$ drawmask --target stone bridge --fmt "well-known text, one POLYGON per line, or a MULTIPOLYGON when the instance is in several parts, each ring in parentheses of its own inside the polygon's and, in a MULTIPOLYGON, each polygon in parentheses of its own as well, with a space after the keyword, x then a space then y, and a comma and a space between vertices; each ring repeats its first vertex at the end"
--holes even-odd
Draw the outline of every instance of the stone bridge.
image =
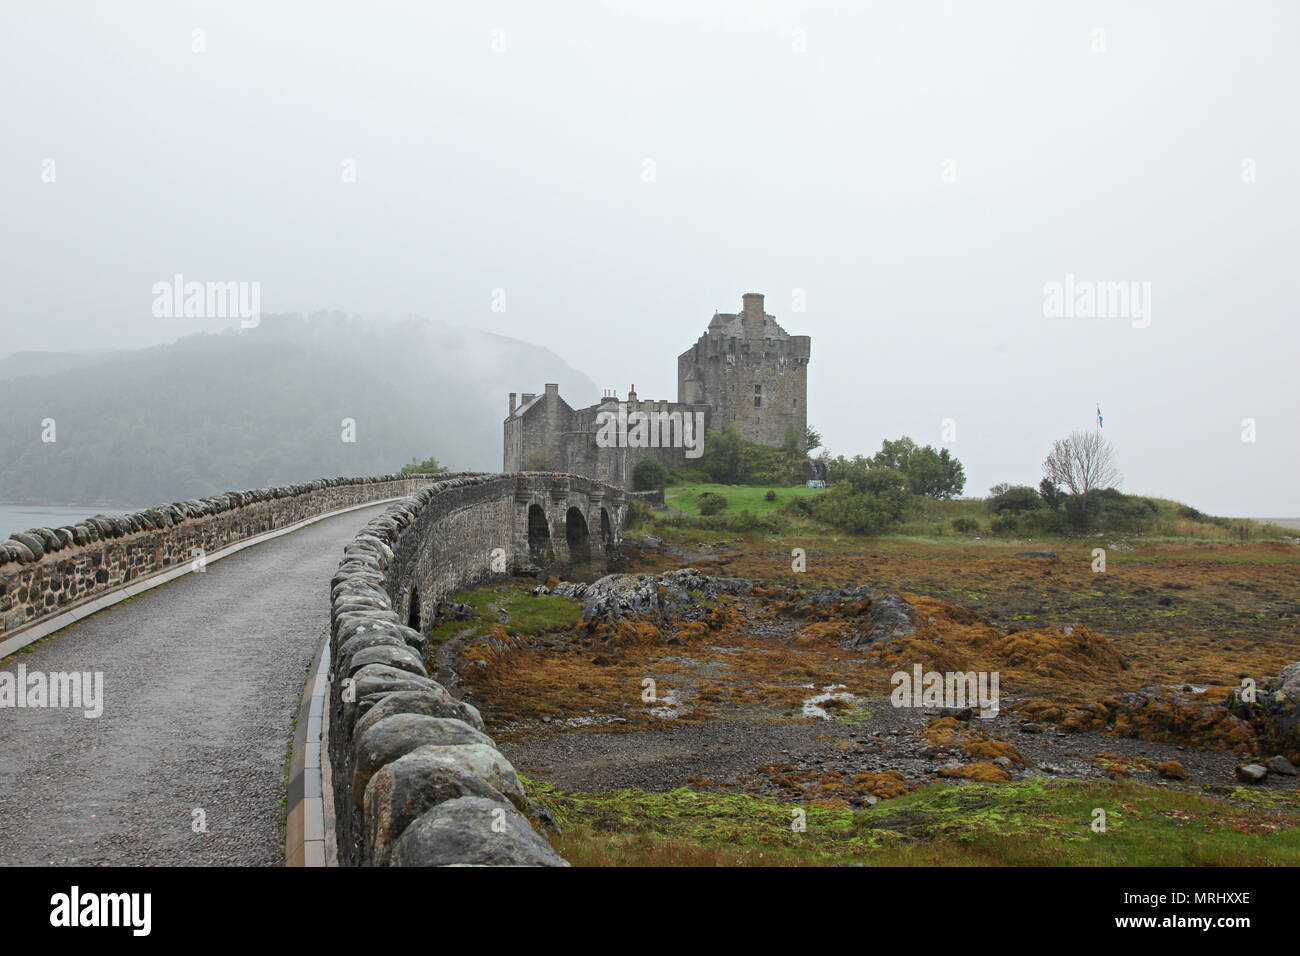
POLYGON ((438 601, 496 574, 545 572, 548 568, 576 575, 604 572, 617 555, 627 503, 623 491, 580 476, 524 473, 512 476, 458 476, 473 483, 462 487, 446 487, 419 517, 420 530, 401 551, 397 577, 402 583, 401 591, 390 596, 399 603, 403 622, 417 630, 436 613, 438 601))
MULTIPOLYGON (((600 573, 617 553, 626 506, 622 491, 578 476, 456 474, 325 480, 175 503, 116 517, 97 516, 66 528, 29 530, 0 543, 0 779, 0 864, 320 864, 337 842, 340 863, 374 862, 353 797, 356 722, 382 700, 392 713, 432 713, 429 700, 453 700, 424 670, 423 651, 440 603, 464 588, 516 571, 600 573), (395 664, 409 684, 397 694, 363 682, 395 664), (282 770, 291 735, 293 761, 286 795, 282 770), (285 796, 290 808, 287 832, 279 824, 285 796), (82 699, 69 701, 71 674, 82 699)), ((439 728, 474 735, 475 754, 495 753, 473 708, 452 702, 439 728)), ((472 792, 519 803, 502 757, 492 783, 458 781, 472 792)), ((513 805, 510 831, 526 845, 513 805)))

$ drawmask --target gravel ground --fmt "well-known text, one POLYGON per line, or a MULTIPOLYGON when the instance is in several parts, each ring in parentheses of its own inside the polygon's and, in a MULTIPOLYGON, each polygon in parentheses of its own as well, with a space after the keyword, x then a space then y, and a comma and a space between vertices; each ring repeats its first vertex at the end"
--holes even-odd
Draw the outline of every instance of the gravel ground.
POLYGON ((162 865, 272 865, 283 861, 283 838, 280 823, 285 758, 308 665, 329 627, 328 583, 344 546, 381 506, 344 514, 245 550, 59 632, 0 663, 0 670, 14 673, 21 662, 29 672, 98 671, 103 673, 103 715, 87 720, 78 709, 0 709, 0 864, 162 865), (199 808, 206 816, 206 833, 195 833, 191 825, 199 808))
MULTIPOLYGON (((665 725, 664 730, 597 734, 578 727, 557 733, 552 727, 532 726, 523 740, 500 742, 502 751, 521 773, 574 793, 629 787, 661 792, 685 785, 693 778, 704 778, 725 789, 740 780, 755 781, 757 768, 769 764, 789 765, 801 770, 836 770, 846 774, 898 770, 916 784, 941 781, 935 771, 951 760, 970 763, 958 747, 932 748, 919 732, 937 712, 894 709, 885 698, 873 701, 872 716, 850 726, 834 720, 722 719, 699 725, 665 725)), ((1151 760, 1153 769, 1134 773, 1132 779, 1150 783, 1160 782, 1153 765, 1171 760, 1183 763, 1190 780, 1172 786, 1221 788, 1226 792, 1236 786, 1233 770, 1240 759, 1229 753, 1092 733, 1066 734, 1047 726, 1030 733, 1022 729, 1018 718, 1005 712, 990 720, 972 719, 971 724, 1015 745, 1028 764, 1012 768, 1013 777, 1032 776, 1104 780, 1111 775, 1094 758, 1101 754, 1151 760)), ((1300 786, 1297 777, 1271 776, 1262 790, 1293 790, 1300 786)))

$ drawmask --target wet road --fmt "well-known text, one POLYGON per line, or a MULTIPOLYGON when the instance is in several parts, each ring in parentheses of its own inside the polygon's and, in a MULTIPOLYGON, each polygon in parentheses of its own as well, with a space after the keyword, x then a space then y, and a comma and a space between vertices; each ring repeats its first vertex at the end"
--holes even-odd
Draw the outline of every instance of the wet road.
POLYGON ((103 672, 102 716, 87 720, 80 710, 0 707, 0 864, 271 865, 281 862, 285 762, 294 718, 308 668, 329 627, 329 583, 345 544, 383 505, 344 514, 244 550, 65 629, 0 663, 0 672, 97 672, 103 672), (194 831, 198 819, 205 820, 207 833, 194 831))

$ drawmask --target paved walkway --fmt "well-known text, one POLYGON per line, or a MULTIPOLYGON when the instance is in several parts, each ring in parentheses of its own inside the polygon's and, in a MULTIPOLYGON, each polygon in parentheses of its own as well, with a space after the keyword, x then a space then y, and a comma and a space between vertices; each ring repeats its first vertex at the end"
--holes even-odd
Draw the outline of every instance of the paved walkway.
POLYGON ((20 663, 30 672, 86 671, 103 673, 103 716, 87 720, 80 710, 0 707, 0 864, 270 865, 282 862, 285 760, 298 700, 312 659, 329 626, 329 582, 345 545, 382 505, 334 517, 242 551, 60 631, 26 651, 0 661, 0 671, 16 674, 20 663), (199 809, 208 832, 194 832, 199 809))

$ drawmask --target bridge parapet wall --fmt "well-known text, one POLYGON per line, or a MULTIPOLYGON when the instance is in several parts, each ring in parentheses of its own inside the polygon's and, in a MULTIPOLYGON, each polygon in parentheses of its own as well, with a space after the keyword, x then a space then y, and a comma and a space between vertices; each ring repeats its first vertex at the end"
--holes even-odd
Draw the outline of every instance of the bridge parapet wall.
POLYGON ((616 552, 626 505, 622 490, 576 476, 527 473, 516 475, 463 475, 435 481, 385 509, 348 545, 331 585, 329 749, 337 853, 340 865, 396 865, 487 864, 566 865, 522 815, 528 803, 516 772, 487 735, 480 713, 430 677, 428 635, 441 603, 466 588, 534 565, 539 537, 550 537, 556 563, 573 562, 575 549, 598 571, 616 552))
POLYGON ((158 573, 193 563, 197 571, 207 557, 232 544, 340 509, 407 495, 440 475, 387 475, 374 477, 324 479, 175 502, 117 516, 98 515, 65 527, 29 529, 0 542, 0 638, 6 638, 47 618, 75 608, 158 573))

